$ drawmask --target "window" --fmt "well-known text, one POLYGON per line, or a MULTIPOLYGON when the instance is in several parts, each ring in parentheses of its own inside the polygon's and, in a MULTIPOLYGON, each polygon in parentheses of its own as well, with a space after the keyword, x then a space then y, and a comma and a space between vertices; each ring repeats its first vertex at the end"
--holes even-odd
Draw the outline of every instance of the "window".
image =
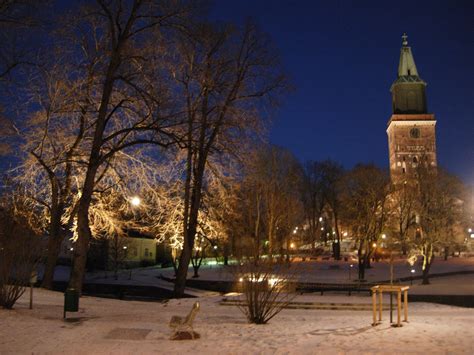
POLYGON ((418 161, 417 157, 415 157, 417 156, 413 157, 413 163, 417 163, 418 161))
POLYGON ((149 249, 147 248, 145 248, 144 255, 146 257, 148 257, 149 253, 149 249))
POLYGON ((405 174, 406 173, 406 169, 404 168, 402 168, 402 173, 405 174))

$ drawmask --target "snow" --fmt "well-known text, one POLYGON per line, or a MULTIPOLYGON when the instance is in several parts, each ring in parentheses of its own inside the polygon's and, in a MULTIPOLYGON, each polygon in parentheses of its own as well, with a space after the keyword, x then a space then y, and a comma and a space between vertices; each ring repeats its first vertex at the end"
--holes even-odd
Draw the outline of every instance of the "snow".
MULTIPOLYGON (((67 314, 73 321, 62 321, 63 294, 35 288, 34 309, 28 310, 28 292, 20 299, 14 310, 0 310, 0 353, 112 353, 116 354, 173 353, 240 354, 331 353, 389 353, 472 354, 474 350, 473 329, 474 309, 423 303, 409 303, 409 321, 401 328, 389 327, 388 312, 384 312, 384 322, 376 327, 371 326, 371 311, 285 309, 266 325, 249 325, 237 307, 218 305, 224 296, 212 295, 198 298, 176 299, 161 303, 149 302, 124 301, 83 296, 80 301, 80 312, 67 314), (201 309, 195 321, 195 329, 202 337, 197 340, 175 341, 168 340, 171 334, 168 323, 172 316, 187 314, 195 301, 201 302, 201 309)), ((324 296, 303 295, 297 301, 370 304, 370 297, 361 295, 357 296, 332 295, 324 296)))

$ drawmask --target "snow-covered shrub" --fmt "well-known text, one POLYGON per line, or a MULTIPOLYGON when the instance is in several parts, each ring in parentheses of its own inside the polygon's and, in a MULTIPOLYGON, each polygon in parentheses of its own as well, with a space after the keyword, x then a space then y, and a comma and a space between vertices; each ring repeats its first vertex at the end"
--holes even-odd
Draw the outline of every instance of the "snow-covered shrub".
POLYGON ((276 262, 270 259, 261 259, 257 261, 249 261, 241 264, 237 275, 238 279, 239 290, 241 294, 239 305, 240 310, 244 313, 250 323, 261 324, 265 324, 287 306, 296 295, 294 291, 293 272, 289 263, 280 261, 276 262))

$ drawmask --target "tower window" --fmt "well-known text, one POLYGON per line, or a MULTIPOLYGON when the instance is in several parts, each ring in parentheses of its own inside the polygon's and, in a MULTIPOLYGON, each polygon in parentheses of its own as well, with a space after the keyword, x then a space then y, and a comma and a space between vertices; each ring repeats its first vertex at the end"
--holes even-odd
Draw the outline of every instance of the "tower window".
POLYGON ((411 74, 410 69, 408 69, 408 74, 410 77, 411 74))
POLYGON ((417 163, 418 161, 416 156, 414 157, 413 158, 413 163, 417 163))

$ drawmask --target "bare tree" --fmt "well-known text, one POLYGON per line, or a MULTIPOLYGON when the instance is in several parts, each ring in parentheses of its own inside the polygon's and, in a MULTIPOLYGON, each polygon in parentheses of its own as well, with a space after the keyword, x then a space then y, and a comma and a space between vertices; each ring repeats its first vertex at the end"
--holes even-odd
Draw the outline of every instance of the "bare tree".
POLYGON ((20 165, 11 172, 15 182, 28 187, 28 197, 43 211, 43 215, 48 224, 44 228, 48 238, 46 265, 42 285, 51 289, 55 267, 61 244, 72 225, 74 213, 70 213, 70 218, 65 218, 66 211, 73 208, 73 195, 78 193, 77 183, 84 165, 85 157, 85 141, 89 138, 87 130, 88 122, 86 110, 81 101, 79 92, 85 89, 84 81, 80 79, 69 80, 71 66, 58 60, 44 70, 40 70, 30 78, 29 96, 34 110, 30 107, 28 111, 29 118, 20 125, 19 138, 23 140, 22 149, 16 154, 21 161, 20 165))
POLYGON ((163 64, 165 62, 163 33, 165 28, 182 27, 182 20, 188 9, 178 3, 165 1, 137 0, 130 2, 119 1, 113 2, 98 0, 79 10, 80 15, 75 14, 74 18, 69 18, 61 38, 65 46, 75 46, 74 56, 79 68, 91 68, 91 72, 82 72, 83 77, 89 75, 93 88, 86 97, 88 111, 91 117, 91 133, 92 139, 89 146, 77 210, 77 239, 74 251, 74 266, 71 273, 70 286, 80 291, 85 270, 88 245, 92 235, 90 227, 89 211, 97 181, 109 167, 109 163, 116 153, 140 144, 154 144, 164 147, 176 143, 172 131, 176 123, 171 97, 163 64))
POLYGON ((405 183, 393 187, 392 192, 389 197, 389 210, 390 208, 389 223, 393 229, 400 247, 403 255, 407 255, 411 241, 411 237, 414 231, 416 223, 416 215, 417 193, 416 188, 412 183, 404 182, 405 183))
POLYGON ((276 262, 270 259, 261 260, 257 263, 251 260, 244 263, 237 268, 236 278, 239 280, 239 285, 242 295, 239 299, 238 305, 240 310, 245 314, 249 323, 261 324, 265 324, 284 309, 296 295, 294 291, 294 284, 295 282, 290 264, 280 262, 276 262))
POLYGON ((241 189, 241 199, 238 210, 240 214, 240 224, 251 226, 251 231, 241 227, 241 233, 253 236, 253 244, 254 258, 257 262, 261 254, 266 251, 271 256, 279 253, 281 257, 289 249, 290 239, 294 237, 293 232, 298 225, 303 221, 303 215, 299 192, 302 179, 302 170, 298 162, 290 152, 282 148, 274 146, 258 146, 253 153, 248 155, 244 170, 244 174, 241 189))
POLYGON ((41 30, 45 22, 43 16, 48 9, 51 1, 17 0, 0 0, 0 82, 9 79, 14 71, 24 64, 33 64, 33 58, 39 46, 32 40, 35 34, 37 35, 41 30))
POLYGON ((38 221, 38 217, 34 212, 34 207, 28 203, 28 200, 23 198, 22 189, 17 189, 8 191, 8 198, 4 195, 0 205, 0 305, 4 308, 11 309, 24 292, 25 287, 29 285, 31 274, 36 271, 36 267, 41 257, 41 241, 36 226, 39 225, 38 221))
POLYGON ((187 154, 184 190, 184 221, 183 225, 184 243, 179 264, 175 286, 175 295, 183 296, 188 266, 194 245, 198 223, 198 217, 202 199, 203 180, 209 156, 225 152, 238 152, 246 136, 253 134, 260 124, 258 113, 258 104, 265 98, 278 91, 284 86, 284 79, 277 67, 277 58, 272 51, 267 38, 253 25, 248 22, 242 30, 229 26, 218 27, 206 24, 198 24, 193 31, 193 36, 180 37, 177 54, 181 65, 176 72, 175 77, 183 93, 186 116, 186 129, 183 140, 187 154))
POLYGON ((330 160, 323 161, 320 166, 322 178, 322 193, 332 219, 333 229, 333 255, 336 260, 340 259, 341 236, 340 229, 340 216, 342 207, 341 204, 341 192, 343 183, 344 169, 340 164, 330 160))
POLYGON ((358 165, 346 174, 343 183, 343 203, 344 207, 343 214, 345 223, 352 228, 352 233, 356 239, 359 262, 359 279, 365 279, 365 268, 369 265, 371 256, 375 250, 376 244, 386 223, 387 215, 387 197, 389 193, 389 182, 387 173, 372 165, 358 165))
POLYGON ((308 234, 312 252, 314 255, 316 242, 320 231, 323 211, 326 203, 325 196, 323 192, 323 176, 320 162, 308 161, 305 166, 303 184, 302 182, 301 189, 302 201, 304 206, 305 222, 308 226, 306 233, 308 234))
POLYGON ((462 210, 462 201, 459 194, 462 186, 457 178, 441 170, 435 169, 419 164, 417 168, 418 200, 417 207, 417 211, 419 215, 419 229, 417 234, 414 239, 414 249, 412 253, 422 256, 423 260, 422 268, 423 272, 423 284, 429 284, 429 272, 434 260, 435 255, 435 251, 447 243, 452 243, 452 232, 456 224, 460 223, 462 210))

